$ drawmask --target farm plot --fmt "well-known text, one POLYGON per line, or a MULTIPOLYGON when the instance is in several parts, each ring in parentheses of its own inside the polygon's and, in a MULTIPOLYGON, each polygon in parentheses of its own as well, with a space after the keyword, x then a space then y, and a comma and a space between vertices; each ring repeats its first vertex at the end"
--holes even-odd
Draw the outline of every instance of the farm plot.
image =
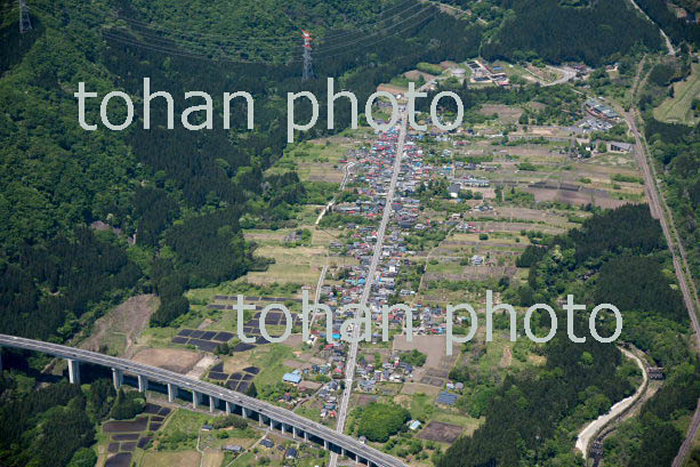
POLYGON ((435 441, 443 443, 451 444, 459 438, 465 429, 460 426, 442 422, 435 421, 431 421, 421 432, 418 436, 419 438, 431 441, 435 441))
POLYGON ((344 175, 343 171, 344 161, 348 154, 357 144, 357 140, 350 136, 337 136, 326 138, 322 138, 297 144, 286 152, 281 160, 267 172, 272 173, 280 172, 295 168, 303 181, 319 181, 336 183, 340 184, 344 175))
POLYGON ((109 455, 105 463, 105 467, 113 467, 130 466, 133 456, 137 449, 143 450, 148 448, 153 439, 153 434, 159 430, 165 420, 171 414, 171 409, 154 404, 148 403, 144 410, 144 414, 128 421, 112 421, 104 423, 102 430, 107 436, 107 451, 109 455))

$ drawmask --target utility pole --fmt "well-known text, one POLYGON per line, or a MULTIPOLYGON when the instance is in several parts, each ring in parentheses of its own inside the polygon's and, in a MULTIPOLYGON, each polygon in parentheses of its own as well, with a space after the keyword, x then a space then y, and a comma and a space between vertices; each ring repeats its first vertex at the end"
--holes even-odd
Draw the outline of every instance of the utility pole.
POLYGON ((31 20, 30 19, 29 10, 27 5, 26 0, 19 0, 19 33, 23 34, 32 30, 31 20))
POLYGON ((315 75, 313 68, 312 52, 313 46, 313 38, 310 32, 302 30, 303 44, 303 57, 304 65, 303 72, 302 81, 306 81, 316 76, 315 75))

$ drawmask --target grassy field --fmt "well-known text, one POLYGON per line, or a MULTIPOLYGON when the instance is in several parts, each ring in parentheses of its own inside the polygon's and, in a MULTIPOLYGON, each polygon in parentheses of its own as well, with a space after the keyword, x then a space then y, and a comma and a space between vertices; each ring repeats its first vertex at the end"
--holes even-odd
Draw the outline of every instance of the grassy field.
MULTIPOLYGON (((195 449, 197 444, 197 438, 202 426, 211 418, 207 415, 178 408, 171 418, 157 437, 156 442, 165 446, 171 451, 182 451, 195 449)), ((176 463, 169 464, 170 465, 181 465, 176 463)), ((152 465, 148 463, 144 465, 152 465)))
POLYGON ((350 150, 356 146, 354 135, 343 133, 341 135, 302 142, 293 146, 285 152, 284 156, 275 166, 268 170, 268 173, 282 173, 295 168, 303 181, 320 181, 340 183, 343 177, 342 165, 340 161, 346 158, 350 150))
POLYGON ((681 123, 691 125, 699 121, 693 114, 691 107, 693 99, 700 99, 700 64, 692 64, 692 71, 690 75, 686 80, 674 84, 674 97, 666 99, 661 105, 654 110, 654 115, 658 120, 671 123, 681 123))
POLYGON ((144 456, 142 465, 146 465, 154 467, 169 467, 173 466, 188 467, 196 467, 200 466, 201 458, 201 454, 193 450, 187 450, 189 451, 167 452, 147 452, 144 456))
POLYGON ((253 363, 262 370, 255 379, 256 386, 261 387, 270 384, 274 384, 282 381, 282 377, 286 372, 293 371, 291 367, 285 365, 285 361, 295 360, 295 356, 293 350, 290 346, 282 344, 272 344, 261 347, 253 353, 252 358, 253 363))

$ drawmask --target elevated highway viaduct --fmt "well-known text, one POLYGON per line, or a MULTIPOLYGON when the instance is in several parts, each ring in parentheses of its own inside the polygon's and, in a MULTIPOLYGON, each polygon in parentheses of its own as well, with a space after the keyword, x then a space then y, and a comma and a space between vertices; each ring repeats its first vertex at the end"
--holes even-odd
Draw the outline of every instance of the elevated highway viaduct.
POLYGON ((135 377, 140 391, 146 392, 150 383, 162 385, 167 388, 168 398, 172 402, 181 394, 190 395, 195 409, 202 404, 208 404, 210 411, 222 410, 228 413, 235 413, 258 421, 260 425, 265 425, 309 442, 313 442, 323 445, 324 449, 347 457, 359 463, 370 466, 393 467, 407 467, 403 462, 362 443, 352 437, 337 432, 325 426, 302 417, 292 412, 243 394, 214 384, 193 379, 171 371, 124 359, 63 345, 0 334, 0 348, 5 347, 45 353, 67 360, 70 383, 80 384, 80 363, 87 363, 112 369, 114 388, 119 388, 122 384, 125 374, 135 377))

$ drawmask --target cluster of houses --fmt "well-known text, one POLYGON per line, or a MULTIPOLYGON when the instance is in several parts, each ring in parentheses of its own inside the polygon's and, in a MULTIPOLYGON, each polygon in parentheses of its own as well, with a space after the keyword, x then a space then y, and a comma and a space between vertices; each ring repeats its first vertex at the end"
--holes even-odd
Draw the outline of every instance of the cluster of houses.
POLYGON ((375 392, 377 383, 384 382, 402 383, 411 380, 414 369, 412 365, 401 360, 400 356, 392 356, 391 361, 378 366, 364 360, 360 360, 356 370, 356 374, 359 380, 358 387, 362 392, 375 392))
MULTIPOLYGON (((307 343, 317 348, 322 343, 317 355, 324 363, 313 363, 284 375, 282 381, 297 387, 301 393, 312 391, 311 395, 322 419, 331 419, 337 417, 338 401, 345 374, 348 345, 340 341, 341 327, 354 311, 340 312, 340 306, 360 303, 365 289, 378 235, 377 229, 383 213, 392 176, 398 137, 398 128, 379 134, 371 146, 354 154, 357 161, 349 180, 355 195, 333 207, 333 212, 358 217, 357 221, 344 225, 346 234, 331 244, 330 248, 356 260, 356 264, 344 266, 336 270, 332 280, 322 285, 321 291, 322 303, 334 310, 332 329, 332 343, 327 338, 324 316, 311 328, 311 338, 307 343), (326 381, 310 388, 308 382, 326 381)), ((426 162, 421 148, 416 143, 413 135, 408 135, 405 141, 395 193, 391 206, 391 217, 385 233, 380 257, 367 304, 373 315, 373 323, 379 323, 383 318, 380 310, 395 297, 412 297, 417 291, 399 287, 398 280, 402 269, 411 265, 412 252, 406 240, 407 236, 443 223, 425 218, 418 195, 419 189, 425 184, 440 177, 439 169, 426 162)), ((398 354, 390 356, 387 362, 377 362, 358 359, 355 371, 356 390, 366 393, 376 392, 381 383, 410 381, 413 377, 414 367, 398 354)), ((442 307, 414 304, 413 323, 414 334, 439 335, 445 333, 445 311, 442 307)), ((489 187, 489 180, 471 176, 453 179, 461 187, 489 187)), ((475 224, 463 221, 460 217, 444 220, 447 225, 473 232, 480 232, 475 224)), ((406 317, 402 310, 388 314, 390 329, 403 328, 406 317)), ((475 254, 469 261, 477 267, 486 264, 487 258, 475 254)), ((374 327, 372 340, 378 342, 381 338, 379 327, 374 327)), ((287 403, 309 402, 308 396, 287 403)), ((474 209, 491 210, 490 205, 483 204, 474 209)))
POLYGON ((610 106, 604 103, 597 99, 588 99, 585 104, 585 108, 588 113, 594 117, 598 119, 604 120, 610 122, 614 122, 620 120, 620 115, 610 106))
POLYGON ((490 67, 489 65, 484 64, 478 60, 470 60, 466 65, 472 70, 471 82, 476 83, 481 83, 492 82, 499 86, 506 87, 510 85, 510 82, 508 77, 503 71, 501 67, 497 66, 490 67))

